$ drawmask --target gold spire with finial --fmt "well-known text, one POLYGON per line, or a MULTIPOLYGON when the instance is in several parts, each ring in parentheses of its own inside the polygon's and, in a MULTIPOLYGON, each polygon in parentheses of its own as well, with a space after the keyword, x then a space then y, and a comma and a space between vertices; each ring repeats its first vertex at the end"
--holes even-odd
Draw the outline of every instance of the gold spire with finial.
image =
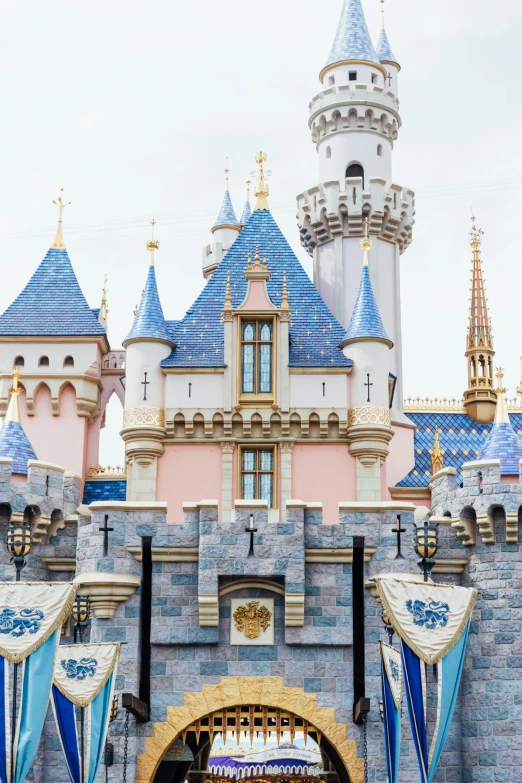
POLYGON ((267 155, 263 152, 256 153, 256 162, 259 166, 258 179, 255 191, 255 194, 257 198, 255 208, 254 206, 254 211, 262 211, 264 210, 269 211, 269 207, 267 199, 269 192, 269 188, 266 182, 266 177, 269 173, 264 171, 264 165, 267 160, 267 155))
POLYGON ((247 267, 244 272, 245 279, 253 281, 265 281, 270 279, 270 272, 268 268, 266 254, 263 255, 263 261, 261 261, 259 246, 256 246, 254 259, 253 263, 250 252, 248 255, 247 267))
POLYGON ((495 424, 504 423, 510 423, 510 422, 505 395, 507 390, 503 386, 504 373, 503 368, 496 368, 497 388, 496 387, 497 402, 494 422, 495 424))
POLYGON ((225 171, 226 179, 226 191, 229 191, 229 177, 230 171, 228 162, 229 158, 227 156, 226 161, 226 167, 225 171))
POLYGON ((154 266, 155 261, 154 258, 154 253, 158 250, 160 245, 159 241, 155 239, 155 228, 156 222, 153 218, 151 222, 152 228, 152 237, 150 241, 146 245, 147 249, 151 254, 150 262, 150 266, 154 266))
POLYGON ((440 446, 439 439, 439 435, 442 431, 436 425, 434 432, 434 437, 431 458, 432 475, 434 475, 440 471, 443 467, 444 462, 442 452, 440 446))
POLYGON ((384 11, 384 4, 385 0, 380 0, 381 4, 381 27, 384 31, 385 28, 384 11))
POLYGON ((225 297, 224 310, 232 310, 233 308, 232 303, 231 290, 230 275, 230 271, 228 271, 227 276, 227 280, 225 297))
POLYGON ((249 203, 250 201, 250 192, 251 180, 249 179, 246 184, 247 186, 246 202, 249 203))
POLYGON ((477 227, 474 214, 471 218, 470 244, 472 251, 472 269, 469 317, 466 342, 466 352, 468 375, 468 387, 464 394, 464 405, 469 416, 478 423, 490 423, 495 416, 496 394, 494 390, 493 368, 494 352, 491 324, 488 313, 481 258, 481 250, 483 231, 477 227))
POLYGON ((287 280, 286 271, 284 271, 283 280, 282 298, 281 303, 281 310, 289 310, 289 301, 287 285, 287 280))
POLYGON ((18 399, 21 389, 18 384, 18 380, 20 376, 20 371, 18 367, 14 367, 12 372, 13 378, 13 384, 10 389, 11 395, 7 411, 5 418, 5 422, 21 423, 18 399))
POLYGON ((364 258, 363 265, 368 267, 368 252, 372 247, 372 242, 369 236, 369 221, 367 216, 364 221, 364 225, 365 231, 364 237, 360 241, 360 246, 364 253, 364 258))
POLYGON ((61 249, 65 248, 65 245, 63 237, 62 228, 63 210, 73 202, 64 203, 63 196, 64 189, 62 187, 60 191, 60 195, 55 201, 54 199, 52 203, 59 206, 59 216, 57 230, 54 242, 53 241, 52 247, 61 249))
POLYGON ((107 274, 105 274, 103 287, 102 292, 102 297, 100 310, 98 318, 99 322, 106 328, 109 312, 107 301, 107 284, 108 278, 107 274))

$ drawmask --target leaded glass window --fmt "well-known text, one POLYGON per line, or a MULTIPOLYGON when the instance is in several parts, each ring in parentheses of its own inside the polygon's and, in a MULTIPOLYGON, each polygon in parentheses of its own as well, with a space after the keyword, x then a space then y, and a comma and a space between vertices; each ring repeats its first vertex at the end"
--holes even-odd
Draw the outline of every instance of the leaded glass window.
POLYGON ((254 320, 242 322, 241 333, 242 377, 242 394, 272 394, 273 390, 273 321, 254 320))
POLYGON ((241 484, 242 498, 248 500, 262 499, 267 501, 270 508, 273 504, 274 482, 274 453, 273 449, 260 448, 243 448, 241 454, 241 484))

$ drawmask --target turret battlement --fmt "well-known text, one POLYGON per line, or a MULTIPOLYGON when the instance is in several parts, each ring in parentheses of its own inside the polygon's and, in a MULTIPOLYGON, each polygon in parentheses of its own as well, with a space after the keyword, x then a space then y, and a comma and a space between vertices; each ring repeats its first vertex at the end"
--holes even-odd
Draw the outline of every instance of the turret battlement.
POLYGON ((298 210, 297 216, 301 237, 301 243, 312 256, 315 246, 329 241, 336 236, 361 236, 364 232, 363 226, 366 216, 369 220, 370 234, 379 236, 387 241, 396 242, 402 254, 411 243, 415 212, 415 196, 413 190, 377 177, 371 177, 365 187, 361 177, 346 178, 345 183, 338 181, 326 182, 301 193, 297 198, 298 210))

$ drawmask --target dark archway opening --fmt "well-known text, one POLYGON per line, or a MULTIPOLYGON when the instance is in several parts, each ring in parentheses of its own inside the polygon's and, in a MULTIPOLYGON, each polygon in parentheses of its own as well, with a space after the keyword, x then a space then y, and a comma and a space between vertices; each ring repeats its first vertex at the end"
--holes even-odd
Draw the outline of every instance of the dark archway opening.
POLYGON ((351 178, 358 177, 362 178, 363 189, 364 187, 364 170, 362 166, 357 163, 353 163, 347 167, 346 172, 346 179, 351 178))

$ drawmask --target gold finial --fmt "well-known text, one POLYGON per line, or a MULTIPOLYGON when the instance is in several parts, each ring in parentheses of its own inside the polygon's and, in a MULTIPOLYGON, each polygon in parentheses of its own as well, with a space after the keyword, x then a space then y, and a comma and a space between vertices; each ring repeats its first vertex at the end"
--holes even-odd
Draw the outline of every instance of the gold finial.
POLYGON ((105 274, 103 287, 102 292, 102 297, 100 310, 98 320, 106 327, 109 311, 107 303, 107 284, 108 278, 107 274, 105 274))
POLYGON ((250 190, 251 180, 247 180, 247 191, 246 200, 248 204, 250 201, 250 190))
POLYGON ((288 295, 287 282, 286 271, 284 271, 281 307, 282 310, 289 310, 289 299, 288 295))
POLYGON ((250 252, 248 255, 248 259, 247 266, 250 271, 252 268, 252 260, 250 252))
POLYGON ((431 459, 432 475, 434 475, 440 471, 443 467, 444 462, 442 453, 440 448, 439 439, 439 435, 442 431, 436 425, 434 432, 434 436, 432 452, 431 459))
POLYGON ((269 210, 267 198, 269 194, 269 188, 265 177, 269 175, 269 172, 265 172, 264 165, 267 159, 267 155, 263 152, 256 153, 256 162, 259 167, 258 175, 258 180, 255 191, 255 194, 257 198, 254 210, 255 211, 269 210))
POLYGON ((10 422, 21 423, 19 407, 18 397, 21 392, 21 389, 18 383, 18 380, 20 376, 20 368, 15 366, 12 371, 13 379, 13 384, 10 390, 11 395, 7 411, 5 418, 5 422, 10 422))
POLYGON ((504 375, 503 368, 497 368, 495 374, 497 379, 498 385, 497 389, 495 390, 497 397, 497 403, 494 420, 495 424, 504 423, 510 423, 510 422, 505 395, 507 390, 502 386, 504 375))
POLYGON ((471 239, 470 243, 472 248, 474 252, 478 252, 482 243, 482 239, 483 233, 482 229, 477 229, 475 221, 476 221, 476 217, 472 215, 471 219, 472 223, 472 229, 469 235, 471 239))
POLYGON ((381 4, 381 25, 383 30, 385 29, 384 12, 384 4, 385 0, 380 0, 381 4))
POLYGON ((62 230, 62 224, 63 212, 64 208, 73 202, 64 203, 63 198, 63 194, 64 190, 62 187, 60 191, 60 195, 55 201, 54 199, 52 203, 59 206, 59 214, 58 225, 56 234, 55 239, 52 245, 53 248, 65 248, 62 230))
POLYGON ((230 171, 228 162, 229 160, 228 156, 226 159, 226 167, 225 171, 226 179, 226 191, 229 191, 229 177, 230 171))
POLYGON ((497 379, 498 385, 496 390, 497 394, 504 394, 506 393, 506 389, 502 387, 503 377, 504 379, 504 373, 503 368, 496 368, 496 372, 495 374, 497 379))
POLYGON ((224 310, 233 310, 232 303, 231 290, 230 275, 230 271, 228 271, 227 278, 226 290, 225 299, 224 310))
POLYGON ((262 267, 264 270, 267 270, 267 259, 266 252, 263 256, 263 260, 262 267))
POLYGON ((364 221, 365 233, 364 238, 360 240, 360 246, 364 253, 364 266, 368 266, 368 252, 372 247, 372 243, 369 237, 368 230, 369 232, 369 221, 367 216, 364 221))
POLYGON ((133 314, 135 318, 136 317, 138 313, 138 304, 136 304, 133 310, 133 314))
POLYGON ((150 265, 154 267, 154 252, 159 249, 159 241, 155 239, 155 227, 156 223, 155 219, 151 219, 152 231, 152 237, 150 241, 146 245, 147 249, 151 254, 150 265))
POLYGON ((256 246, 254 261, 254 265, 260 265, 260 259, 259 250, 259 246, 256 246))

